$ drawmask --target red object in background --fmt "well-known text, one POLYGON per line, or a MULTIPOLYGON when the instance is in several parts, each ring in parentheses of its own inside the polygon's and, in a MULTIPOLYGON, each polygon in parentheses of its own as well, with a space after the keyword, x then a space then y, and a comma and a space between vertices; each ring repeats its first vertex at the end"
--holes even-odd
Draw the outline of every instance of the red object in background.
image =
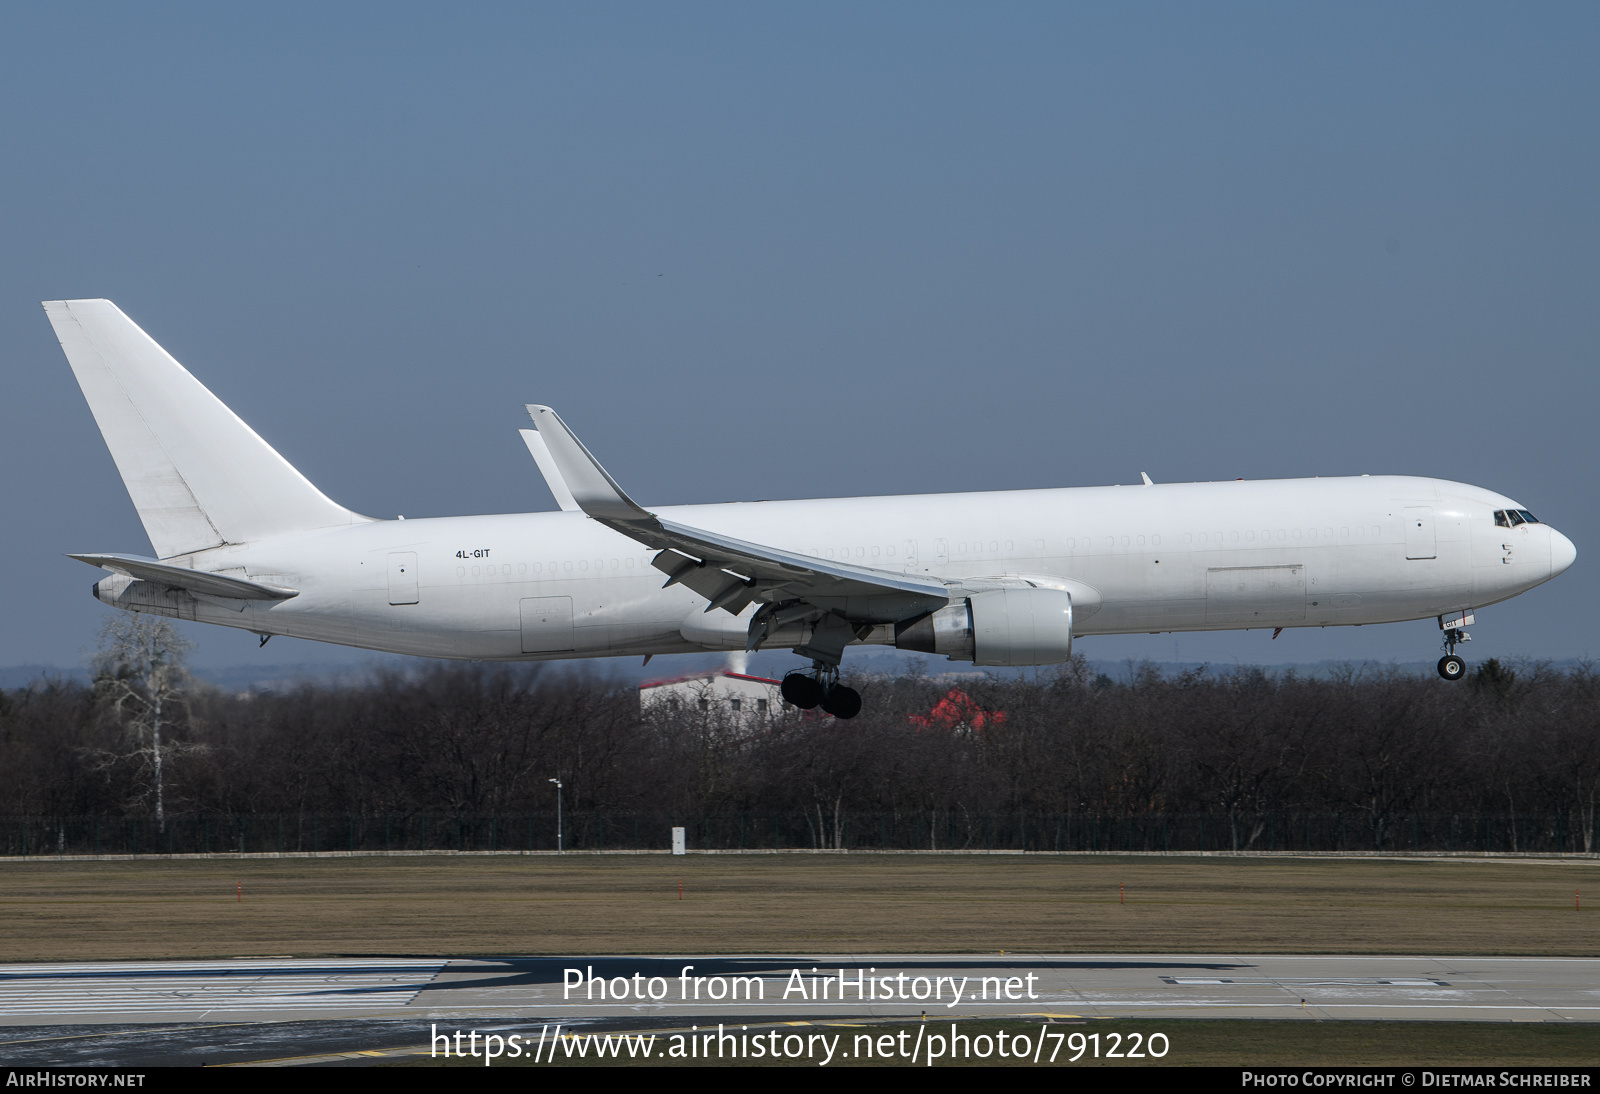
POLYGON ((1007 718, 1004 711, 985 711, 961 689, 954 688, 926 715, 911 715, 909 721, 920 728, 944 729, 949 730, 965 727, 980 731, 987 727, 1003 724, 1007 718))

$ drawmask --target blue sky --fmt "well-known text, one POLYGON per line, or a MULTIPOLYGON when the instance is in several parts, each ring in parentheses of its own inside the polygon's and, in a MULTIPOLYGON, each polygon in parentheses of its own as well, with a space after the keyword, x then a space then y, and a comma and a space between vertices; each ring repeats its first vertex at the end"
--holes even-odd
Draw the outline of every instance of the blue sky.
MULTIPOLYGON (((515 433, 527 400, 554 404, 636 497, 654 503, 1117 483, 1392 472, 1457 478, 1508 493, 1575 539, 1580 561, 1557 582, 1479 615, 1474 656, 1574 657, 1600 651, 1590 634, 1600 540, 1593 482, 1600 307, 1600 9, 1594 5, 918 5, 9 5, 0 10, 0 339, 8 384, 0 415, 6 617, 0 663, 78 663, 106 610, 86 595, 95 574, 64 552, 149 548, 37 301, 111 297, 334 499, 375 516, 502 512, 552 507, 515 433)), ((1090 656, 1275 661, 1435 656, 1432 623, 1352 630, 1093 640, 1090 656)), ((251 635, 197 628, 197 663, 233 664, 257 656, 251 635)), ((272 659, 345 661, 365 655, 278 639, 272 659)))

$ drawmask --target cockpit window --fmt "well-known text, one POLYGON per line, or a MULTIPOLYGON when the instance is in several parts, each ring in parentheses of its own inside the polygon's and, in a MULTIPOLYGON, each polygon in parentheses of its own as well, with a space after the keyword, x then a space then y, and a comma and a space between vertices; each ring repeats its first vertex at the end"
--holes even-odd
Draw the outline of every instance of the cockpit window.
POLYGON ((1510 528, 1525 523, 1539 523, 1538 519, 1530 512, 1526 510, 1501 510, 1494 513, 1496 526, 1510 528))
POLYGON ((1533 524, 1540 523, 1538 519, 1530 512, 1526 510, 1518 510, 1517 513, 1527 523, 1533 524))

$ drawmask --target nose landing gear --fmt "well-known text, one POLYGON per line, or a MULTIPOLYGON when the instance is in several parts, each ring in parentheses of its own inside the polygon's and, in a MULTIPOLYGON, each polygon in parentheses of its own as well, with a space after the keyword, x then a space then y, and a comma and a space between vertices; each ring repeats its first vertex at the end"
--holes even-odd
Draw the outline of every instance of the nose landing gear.
POLYGON ((783 699, 797 707, 807 710, 819 707, 825 712, 845 721, 855 717, 861 709, 861 699, 858 691, 838 683, 838 665, 827 666, 820 662, 813 662, 813 671, 808 674, 801 669, 784 676, 780 689, 783 699))
POLYGON ((1444 636, 1442 646, 1446 655, 1439 660, 1437 668, 1440 677, 1448 681, 1458 681, 1465 675, 1467 666, 1465 660, 1455 654, 1456 645, 1471 641, 1471 637, 1463 628, 1474 621, 1474 616, 1470 613, 1463 613, 1452 618, 1439 617, 1439 624, 1444 636))

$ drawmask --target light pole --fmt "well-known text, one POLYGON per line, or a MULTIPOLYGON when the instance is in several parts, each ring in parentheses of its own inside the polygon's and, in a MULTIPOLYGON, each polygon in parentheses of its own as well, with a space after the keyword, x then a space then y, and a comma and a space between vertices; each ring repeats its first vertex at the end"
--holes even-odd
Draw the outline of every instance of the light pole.
POLYGON ((561 794, 563 783, 559 778, 551 778, 547 780, 556 786, 558 798, 557 821, 557 845, 558 854, 563 853, 561 813, 561 794))

